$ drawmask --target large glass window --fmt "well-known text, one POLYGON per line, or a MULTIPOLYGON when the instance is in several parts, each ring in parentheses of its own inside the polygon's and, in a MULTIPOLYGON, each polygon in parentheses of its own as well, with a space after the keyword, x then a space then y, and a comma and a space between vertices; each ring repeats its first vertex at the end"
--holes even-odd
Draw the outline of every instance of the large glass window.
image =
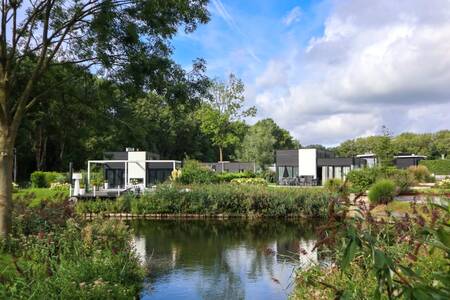
POLYGON ((328 179, 328 168, 325 166, 323 166, 322 169, 322 183, 325 183, 328 179))
POLYGON ((339 166, 335 167, 334 168, 334 172, 335 178, 342 179, 342 168, 339 166))

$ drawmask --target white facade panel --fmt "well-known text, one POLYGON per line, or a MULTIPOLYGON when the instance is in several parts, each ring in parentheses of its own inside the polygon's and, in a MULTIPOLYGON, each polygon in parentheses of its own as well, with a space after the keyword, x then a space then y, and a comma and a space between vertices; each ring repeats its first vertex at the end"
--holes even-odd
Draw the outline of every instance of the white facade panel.
POLYGON ((317 177, 317 150, 315 149, 299 149, 299 168, 298 175, 301 176, 312 176, 315 180, 317 177))
MULTIPOLYGON (((131 179, 141 179, 143 183, 144 182, 146 173, 145 166, 145 162, 135 163, 137 162, 129 162, 128 165, 128 184, 130 184, 131 179)), ((146 152, 144 151, 134 151, 132 152, 128 152, 128 161, 145 161, 146 159, 146 152)))

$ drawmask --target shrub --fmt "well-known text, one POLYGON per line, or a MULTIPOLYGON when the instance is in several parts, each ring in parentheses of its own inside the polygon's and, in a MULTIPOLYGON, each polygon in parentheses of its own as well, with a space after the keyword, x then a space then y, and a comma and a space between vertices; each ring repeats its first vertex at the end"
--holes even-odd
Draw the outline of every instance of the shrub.
POLYGON ((382 178, 385 178, 393 181, 397 187, 399 192, 403 193, 404 192, 408 192, 412 186, 416 183, 416 181, 413 174, 407 170, 402 169, 398 169, 394 167, 384 169, 384 173, 382 178))
POLYGON ((256 176, 253 172, 247 171, 243 172, 226 172, 217 174, 218 180, 221 182, 230 182, 234 179, 247 178, 255 178, 256 176))
POLYGON ((376 204, 386 204, 392 201, 394 198, 396 194, 396 187, 394 182, 390 180, 386 179, 382 179, 373 184, 369 191, 368 196, 371 203, 376 204))
POLYGON ((63 183, 67 181, 67 178, 65 174, 56 172, 50 172, 36 171, 31 174, 30 178, 32 185, 32 187, 39 188, 46 188, 50 187, 51 183, 63 183))
POLYGON ((407 171, 414 177, 417 182, 430 182, 431 180, 431 174, 428 169, 425 165, 420 165, 418 166, 412 166, 408 167, 407 171))
POLYGON ((438 160, 421 160, 418 165, 421 165, 426 166, 430 172, 436 175, 450 175, 450 159, 440 159, 438 160))
POLYGON ((185 161, 182 169, 181 174, 177 179, 177 181, 183 184, 198 184, 217 183, 219 180, 215 172, 206 167, 201 165, 198 161, 192 160, 185 161))
POLYGON ((446 178, 442 180, 437 184, 438 188, 443 189, 450 189, 450 178, 446 178))
POLYGON ((344 185, 344 181, 340 179, 336 178, 332 178, 334 179, 330 179, 325 182, 324 187, 327 190, 332 193, 343 192, 341 193, 347 194, 349 189, 347 184, 344 185))
POLYGON ((276 183, 276 172, 269 170, 265 170, 260 172, 257 174, 257 177, 263 178, 269 183, 276 183))
POLYGON ((350 171, 347 176, 347 180, 351 183, 351 187, 352 191, 360 193, 360 192, 364 192, 368 190, 372 184, 376 182, 377 179, 381 172, 379 168, 363 168, 361 169, 357 169, 350 171))
POLYGON ((261 178, 236 178, 231 180, 231 183, 235 184, 239 184, 256 185, 267 185, 267 181, 265 179, 261 178))

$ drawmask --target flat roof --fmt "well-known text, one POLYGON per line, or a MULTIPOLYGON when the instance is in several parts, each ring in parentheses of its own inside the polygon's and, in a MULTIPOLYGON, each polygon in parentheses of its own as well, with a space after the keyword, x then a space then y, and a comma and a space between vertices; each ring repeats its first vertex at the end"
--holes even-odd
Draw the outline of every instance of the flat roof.
POLYGON ((150 162, 148 163, 155 162, 170 162, 181 163, 181 161, 175 160, 88 160, 89 163, 130 163, 141 163, 146 162, 144 163, 150 162))

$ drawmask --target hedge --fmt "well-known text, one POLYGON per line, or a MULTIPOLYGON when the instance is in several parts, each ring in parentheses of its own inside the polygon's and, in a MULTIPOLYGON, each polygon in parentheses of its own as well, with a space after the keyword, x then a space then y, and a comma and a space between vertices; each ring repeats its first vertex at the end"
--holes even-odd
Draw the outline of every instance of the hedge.
POLYGON ((54 182, 63 183, 67 181, 67 173, 50 172, 36 171, 31 174, 30 179, 33 188, 46 188, 50 187, 51 183, 56 183, 54 182))
POLYGON ((418 164, 426 166, 430 172, 436 175, 450 175, 450 159, 441 159, 437 160, 423 160, 418 164))

